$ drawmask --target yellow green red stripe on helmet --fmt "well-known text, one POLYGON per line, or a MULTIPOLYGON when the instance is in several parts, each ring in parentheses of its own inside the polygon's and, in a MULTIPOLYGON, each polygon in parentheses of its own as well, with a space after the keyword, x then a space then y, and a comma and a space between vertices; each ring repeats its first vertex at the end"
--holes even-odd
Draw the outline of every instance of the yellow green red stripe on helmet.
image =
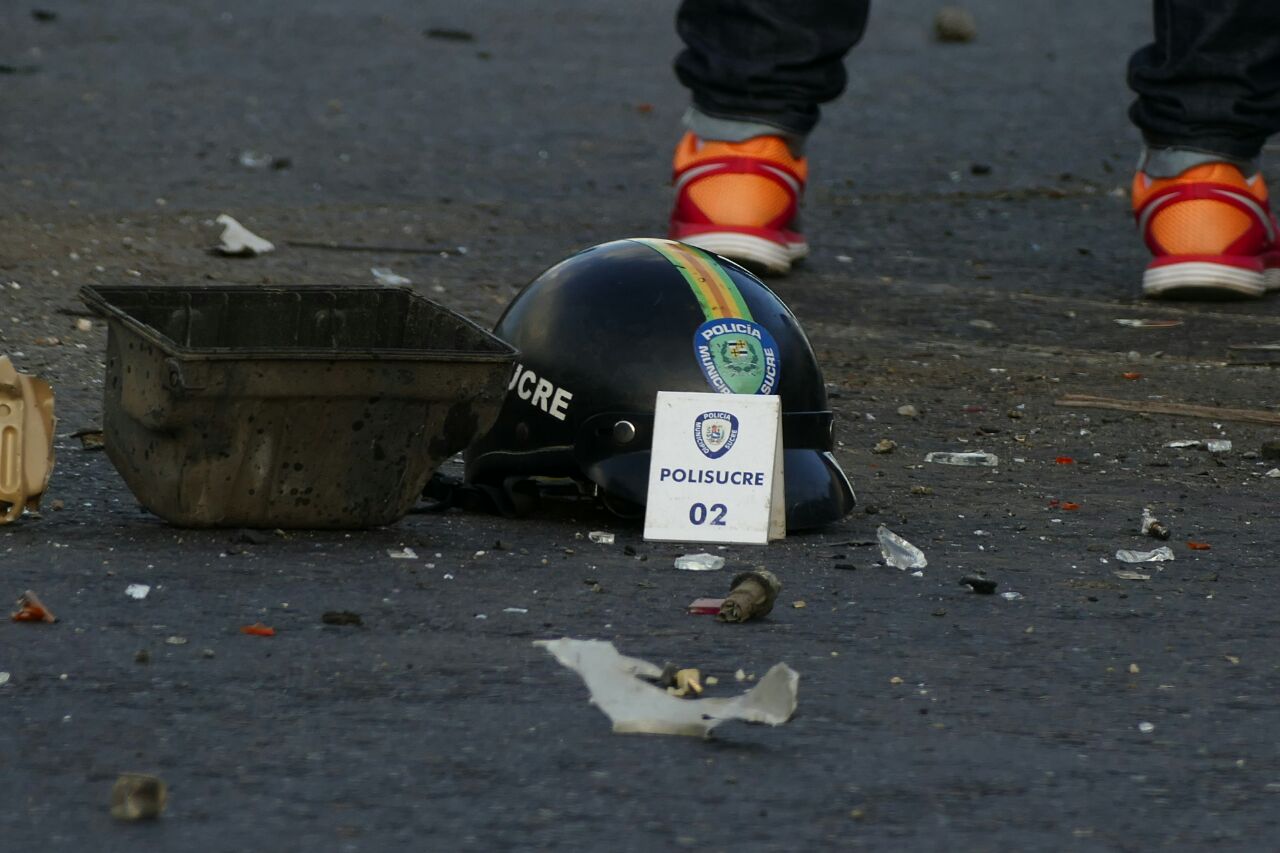
POLYGON ((701 249, 672 240, 652 238, 636 238, 634 241, 650 247, 667 259, 683 276, 698 302, 707 320, 730 318, 752 320, 751 314, 733 280, 714 258, 701 249))

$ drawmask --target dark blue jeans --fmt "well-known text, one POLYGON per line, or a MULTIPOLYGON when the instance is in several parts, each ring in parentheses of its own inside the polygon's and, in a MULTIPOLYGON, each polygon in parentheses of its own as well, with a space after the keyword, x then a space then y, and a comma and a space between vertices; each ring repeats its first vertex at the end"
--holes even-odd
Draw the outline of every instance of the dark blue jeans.
MULTIPOLYGON (((1129 113, 1149 144, 1192 148, 1239 159, 1255 158, 1268 136, 1280 130, 1280 0, 1154 0, 1155 41, 1132 55, 1128 81, 1138 96, 1129 113)), ((809 132, 819 119, 819 105, 837 97, 846 85, 843 57, 863 35, 870 0, 684 0, 677 14, 677 30, 687 46, 676 59, 676 76, 692 91, 694 105, 706 115, 764 123, 801 136, 809 132)))

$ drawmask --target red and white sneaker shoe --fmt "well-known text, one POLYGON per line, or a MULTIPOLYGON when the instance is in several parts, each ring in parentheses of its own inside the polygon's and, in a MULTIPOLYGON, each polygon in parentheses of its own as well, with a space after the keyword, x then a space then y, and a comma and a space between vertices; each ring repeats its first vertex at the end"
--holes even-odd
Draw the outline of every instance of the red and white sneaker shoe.
POLYGON ((764 136, 737 143, 702 140, 687 132, 676 149, 674 160, 675 205, 671 217, 669 237, 732 259, 755 270, 775 274, 786 274, 793 263, 808 255, 808 246, 798 227, 798 207, 808 173, 806 159, 793 157, 784 139, 777 136, 764 136))
POLYGON ((1143 294, 1150 297, 1183 297, 1262 296, 1270 289, 1280 289, 1280 250, 1277 246, 1277 224, 1268 206, 1268 192, 1261 174, 1247 179, 1236 166, 1225 163, 1209 163, 1192 168, 1174 178, 1153 178, 1139 171, 1135 176, 1132 194, 1133 211, 1144 240, 1154 256, 1143 276, 1143 294))

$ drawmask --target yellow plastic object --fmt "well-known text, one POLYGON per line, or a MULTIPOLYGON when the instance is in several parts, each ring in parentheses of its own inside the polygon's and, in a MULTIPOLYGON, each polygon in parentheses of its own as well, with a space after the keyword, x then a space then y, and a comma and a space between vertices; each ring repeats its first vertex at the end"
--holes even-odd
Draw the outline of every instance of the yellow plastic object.
POLYGON ((48 383, 31 376, 18 373, 7 356, 0 356, 0 524, 7 524, 21 516, 24 510, 35 511, 46 488, 53 465, 54 409, 54 395, 48 383))

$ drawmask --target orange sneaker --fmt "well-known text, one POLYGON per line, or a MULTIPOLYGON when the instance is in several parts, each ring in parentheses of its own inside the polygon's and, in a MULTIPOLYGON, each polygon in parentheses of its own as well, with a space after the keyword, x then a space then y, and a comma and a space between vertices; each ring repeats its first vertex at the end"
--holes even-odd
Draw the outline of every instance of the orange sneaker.
POLYGON ((1153 178, 1140 171, 1135 175, 1131 202, 1138 227, 1154 257, 1143 275, 1143 294, 1150 297, 1175 296, 1183 297, 1237 295, 1258 297, 1270 289, 1280 289, 1280 252, 1277 248, 1277 224, 1269 209, 1267 188, 1261 174, 1246 178, 1236 166, 1226 163, 1211 163, 1193 167, 1174 178, 1153 178))
POLYGON ((675 205, 671 217, 669 236, 767 273, 786 274, 793 263, 808 255, 808 246, 798 227, 798 208, 807 174, 806 159, 793 157, 785 140, 777 136, 762 136, 738 143, 702 140, 687 132, 676 149, 674 160, 675 205))

